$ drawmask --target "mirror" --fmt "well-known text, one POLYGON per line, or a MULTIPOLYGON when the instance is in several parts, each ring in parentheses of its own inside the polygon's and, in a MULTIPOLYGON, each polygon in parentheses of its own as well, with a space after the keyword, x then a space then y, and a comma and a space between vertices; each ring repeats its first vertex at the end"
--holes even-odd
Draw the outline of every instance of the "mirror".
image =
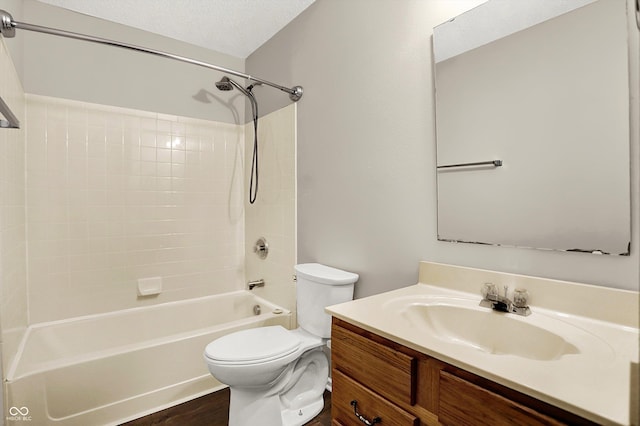
POLYGON ((433 38, 435 67, 438 213, 438 240, 609 254, 628 255, 630 243, 630 176, 629 83, 626 0, 576 0, 561 2, 554 0, 521 0, 514 2, 492 0, 435 28, 433 38))

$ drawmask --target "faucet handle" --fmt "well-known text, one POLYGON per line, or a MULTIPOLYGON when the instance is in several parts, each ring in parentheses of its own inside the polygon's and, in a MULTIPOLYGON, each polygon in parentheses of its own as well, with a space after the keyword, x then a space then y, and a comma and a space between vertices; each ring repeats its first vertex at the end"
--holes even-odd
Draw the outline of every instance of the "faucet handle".
POLYGON ((484 283, 481 290, 481 294, 484 299, 489 299, 490 297, 494 297, 498 295, 498 291, 496 285, 492 283, 488 282, 484 283))
POLYGON ((516 288, 514 291, 513 299, 513 303, 515 307, 522 308, 524 308, 528 306, 529 295, 526 289, 516 288))

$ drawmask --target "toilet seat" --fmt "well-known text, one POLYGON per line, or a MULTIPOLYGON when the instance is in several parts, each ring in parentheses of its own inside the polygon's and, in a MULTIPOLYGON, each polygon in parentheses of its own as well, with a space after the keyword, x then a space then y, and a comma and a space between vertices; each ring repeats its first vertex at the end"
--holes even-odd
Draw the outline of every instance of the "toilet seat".
POLYGON ((232 365, 244 365, 259 364, 285 357, 299 350, 302 341, 300 337, 281 326, 269 326, 235 332, 220 338, 208 344, 205 349, 205 357, 217 364, 232 365))

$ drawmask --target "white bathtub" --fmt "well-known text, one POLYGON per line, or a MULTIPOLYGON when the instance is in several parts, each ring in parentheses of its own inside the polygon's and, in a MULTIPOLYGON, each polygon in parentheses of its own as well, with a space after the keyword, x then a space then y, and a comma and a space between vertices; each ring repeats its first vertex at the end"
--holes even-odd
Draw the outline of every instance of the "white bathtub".
POLYGON ((291 313, 257 297, 246 290, 231 293, 157 305, 34 325, 28 328, 15 361, 8 371, 6 385, 7 402, 6 413, 7 425, 22 424, 26 421, 39 425, 74 425, 85 426, 118 424, 206 394, 224 387, 209 374, 202 355, 205 346, 214 339, 237 330, 269 325, 280 325, 290 329, 291 313), (257 304, 261 306, 261 315, 254 315, 253 307, 257 304))

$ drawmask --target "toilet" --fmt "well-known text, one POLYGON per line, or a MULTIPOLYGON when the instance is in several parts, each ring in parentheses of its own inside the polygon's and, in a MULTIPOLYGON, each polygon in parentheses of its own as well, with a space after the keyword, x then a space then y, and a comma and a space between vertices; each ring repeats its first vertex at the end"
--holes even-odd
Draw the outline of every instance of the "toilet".
POLYGON ((312 419, 324 408, 323 394, 326 387, 329 373, 328 359, 323 349, 329 340, 331 331, 331 317, 323 311, 326 306, 352 300, 354 285, 359 275, 315 263, 295 265, 297 280, 297 316, 299 328, 290 331, 280 326, 268 326, 239 331, 217 339, 207 345, 204 352, 204 357, 211 374, 221 382, 228 385, 230 389, 229 426, 243 426, 257 424, 264 426, 300 426, 312 419))

